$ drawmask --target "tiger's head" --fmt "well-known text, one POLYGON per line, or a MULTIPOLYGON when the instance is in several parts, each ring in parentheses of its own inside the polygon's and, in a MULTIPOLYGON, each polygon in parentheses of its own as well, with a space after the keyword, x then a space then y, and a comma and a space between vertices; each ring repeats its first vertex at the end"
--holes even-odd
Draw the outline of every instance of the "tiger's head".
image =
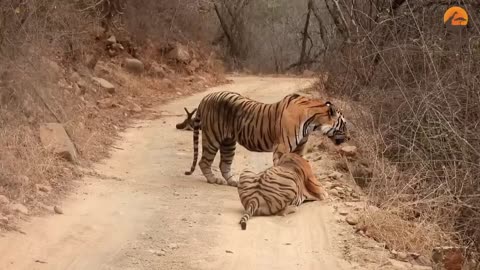
POLYGON ((195 109, 191 112, 188 111, 187 108, 184 108, 184 109, 187 114, 187 118, 181 123, 176 124, 176 129, 185 130, 193 130, 193 116, 197 110, 198 109, 195 109))
POLYGON ((305 188, 303 196, 305 196, 307 200, 325 200, 329 198, 328 194, 325 190, 320 184, 315 175, 309 161, 301 156, 295 153, 286 153, 279 158, 278 166, 286 166, 291 168, 297 171, 298 175, 303 176, 303 184, 305 188))
POLYGON ((347 131, 347 122, 342 112, 335 107, 331 102, 327 101, 327 102, 321 104, 317 104, 309 107, 308 111, 308 115, 312 115, 309 119, 311 119, 311 125, 313 125, 313 130, 321 130, 322 133, 331 139, 334 143, 338 145, 348 140, 347 131))

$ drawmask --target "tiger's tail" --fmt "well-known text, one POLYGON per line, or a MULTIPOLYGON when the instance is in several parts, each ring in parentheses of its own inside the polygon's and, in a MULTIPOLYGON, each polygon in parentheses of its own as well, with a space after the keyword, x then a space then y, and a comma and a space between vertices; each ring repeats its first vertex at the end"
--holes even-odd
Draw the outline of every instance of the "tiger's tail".
POLYGON ((194 120, 193 125, 193 146, 194 152, 192 165, 190 169, 190 171, 186 171, 184 175, 191 175, 195 170, 198 159, 198 155, 199 149, 198 150, 199 140, 199 135, 201 123, 200 117, 197 111, 197 114, 194 120))
POLYGON ((252 202, 250 202, 247 207, 245 212, 239 223, 241 226, 242 230, 246 230, 247 224, 247 222, 250 218, 256 212, 257 208, 258 208, 256 203, 252 202))

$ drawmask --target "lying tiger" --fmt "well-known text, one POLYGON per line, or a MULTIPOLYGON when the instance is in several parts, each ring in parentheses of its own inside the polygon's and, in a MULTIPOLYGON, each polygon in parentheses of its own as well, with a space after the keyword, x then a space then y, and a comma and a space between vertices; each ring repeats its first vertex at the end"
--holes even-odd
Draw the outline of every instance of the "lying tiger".
POLYGON ((276 165, 258 174, 251 171, 245 170, 240 175, 238 186, 238 191, 241 203, 246 211, 240 221, 242 230, 246 230, 247 222, 251 216, 268 215, 284 215, 292 213, 296 211, 297 207, 305 201, 324 200, 329 197, 326 191, 322 188, 314 175, 311 167, 307 160, 294 153, 285 153, 279 160, 276 165))
POLYGON ((202 128, 202 155, 199 166, 208 183, 227 184, 237 187, 237 182, 231 171, 231 165, 234 157, 237 142, 248 150, 256 152, 273 152, 273 164, 277 163, 280 157, 285 153, 293 152, 302 155, 309 135, 315 130, 319 130, 338 144, 344 142, 346 135, 346 121, 341 113, 338 113, 331 103, 294 94, 288 95, 278 102, 271 104, 266 104, 249 99, 237 93, 224 91, 209 94, 203 98, 198 107, 193 123, 193 140, 194 152, 191 170, 184 173, 189 176, 194 172, 198 158, 199 129, 202 128), (215 177, 211 168, 212 162, 220 149, 220 169, 223 179, 215 177))

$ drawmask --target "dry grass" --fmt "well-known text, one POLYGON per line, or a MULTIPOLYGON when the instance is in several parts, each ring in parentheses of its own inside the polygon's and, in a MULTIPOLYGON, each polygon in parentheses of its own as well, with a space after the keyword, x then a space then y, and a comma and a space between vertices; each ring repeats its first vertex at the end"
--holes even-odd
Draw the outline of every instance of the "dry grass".
POLYGON ((444 233, 440 227, 434 224, 408 221, 392 213, 394 209, 386 210, 367 210, 361 214, 360 219, 361 228, 367 236, 372 238, 380 242, 385 243, 388 249, 392 250, 408 252, 414 252, 429 258, 431 254, 432 249, 437 246, 443 244, 452 243, 448 236, 444 233))
POLYGON ((480 232, 477 227, 480 216, 479 183, 477 178, 480 173, 480 139, 478 131, 480 111, 479 79, 478 22, 478 3, 458 3, 468 9, 470 27, 463 30, 462 45, 454 46, 452 33, 447 33, 443 25, 438 23, 448 5, 441 1, 394 1, 402 4, 389 14, 376 11, 391 9, 387 2, 383 8, 370 8, 373 2, 366 2, 355 6, 341 5, 342 12, 353 17, 357 25, 346 23, 351 31, 351 42, 339 50, 334 50, 327 58, 326 66, 331 75, 326 89, 330 93, 354 101, 355 111, 347 117, 355 124, 356 140, 367 160, 373 173, 365 187, 375 205, 390 211, 405 220, 426 226, 437 225, 462 244, 469 247, 480 247, 480 232))

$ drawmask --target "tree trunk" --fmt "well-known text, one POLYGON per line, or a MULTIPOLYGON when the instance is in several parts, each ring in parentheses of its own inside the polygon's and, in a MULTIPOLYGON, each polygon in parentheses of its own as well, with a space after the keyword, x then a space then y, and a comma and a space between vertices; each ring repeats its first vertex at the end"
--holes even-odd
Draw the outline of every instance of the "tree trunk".
POLYGON ((322 40, 324 44, 324 47, 325 53, 328 49, 329 45, 327 38, 327 36, 325 26, 317 8, 313 0, 310 0, 309 3, 309 7, 312 11, 318 22, 319 26, 320 35, 322 40))
MULTIPOLYGON (((311 9, 309 7, 308 10, 306 19, 303 32, 302 46, 301 49, 300 58, 298 62, 299 66, 302 66, 306 60, 307 55, 306 54, 306 48, 308 36, 308 31, 311 13, 311 9)), ((310 7, 310 2, 309 5, 310 7)))

